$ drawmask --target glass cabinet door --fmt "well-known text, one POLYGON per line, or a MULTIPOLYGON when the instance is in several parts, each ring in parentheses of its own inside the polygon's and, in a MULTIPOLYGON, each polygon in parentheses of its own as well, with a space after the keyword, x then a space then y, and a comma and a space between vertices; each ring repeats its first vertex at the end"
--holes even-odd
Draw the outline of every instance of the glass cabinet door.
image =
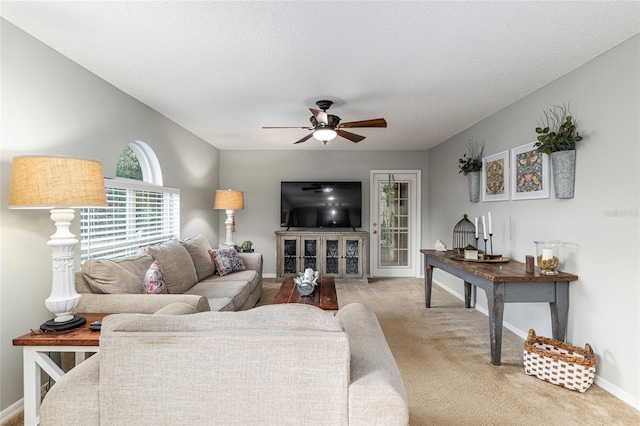
POLYGON ((343 251, 345 264, 344 265, 344 276, 361 276, 360 266, 361 248, 361 240, 344 237, 344 247, 343 251))
POLYGON ((318 269, 318 239, 302 239, 304 252, 303 255, 303 264, 301 270, 298 272, 303 272, 305 269, 310 268, 317 272, 318 269))
POLYGON ((340 237, 327 236, 324 240, 324 269, 322 273, 325 275, 338 275, 340 272, 340 237))
POLYGON ((299 238, 285 238, 283 242, 284 245, 283 250, 283 274, 297 274, 298 270, 298 264, 297 266, 298 256, 299 238))

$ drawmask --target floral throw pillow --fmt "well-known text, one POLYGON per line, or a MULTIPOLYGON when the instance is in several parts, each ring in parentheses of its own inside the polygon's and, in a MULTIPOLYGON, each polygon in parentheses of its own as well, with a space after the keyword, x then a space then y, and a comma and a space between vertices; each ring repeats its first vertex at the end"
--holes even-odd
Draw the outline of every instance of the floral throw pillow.
POLYGON ((166 281, 163 273, 157 260, 151 264, 144 277, 143 289, 142 294, 167 294, 166 281))
POLYGON ((210 252, 216 264, 216 268, 220 276, 223 276, 233 272, 244 271, 246 268, 241 258, 237 254, 235 248, 220 248, 218 249, 211 249, 210 252))

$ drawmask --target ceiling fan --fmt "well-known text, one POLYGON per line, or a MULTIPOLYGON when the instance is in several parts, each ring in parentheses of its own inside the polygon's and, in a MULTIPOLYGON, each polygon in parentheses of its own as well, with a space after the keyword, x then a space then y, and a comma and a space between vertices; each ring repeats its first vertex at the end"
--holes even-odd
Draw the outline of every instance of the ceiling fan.
POLYGON ((362 141, 365 137, 341 129, 345 128, 363 128, 367 127, 372 128, 387 128, 386 119, 382 118, 340 123, 340 117, 325 112, 332 106, 333 102, 329 100, 321 100, 316 102, 319 109, 309 108, 313 115, 310 117, 311 127, 262 127, 266 129, 295 128, 312 130, 312 133, 293 143, 296 144, 304 142, 312 137, 325 143, 324 144, 338 136, 345 138, 355 143, 362 141))

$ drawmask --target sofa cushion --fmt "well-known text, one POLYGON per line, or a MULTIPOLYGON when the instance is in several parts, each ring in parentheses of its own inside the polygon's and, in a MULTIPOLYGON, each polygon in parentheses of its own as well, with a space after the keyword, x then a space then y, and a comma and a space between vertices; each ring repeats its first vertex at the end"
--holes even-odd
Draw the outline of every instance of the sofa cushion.
POLYGON ((144 278, 143 287, 143 294, 166 294, 167 292, 165 278, 162 270, 159 265, 156 259, 149 268, 146 273, 144 278))
POLYGON ((199 312, 194 306, 186 303, 180 302, 176 302, 165 306, 154 313, 156 315, 180 315, 193 314, 199 312))
POLYGON ((216 267, 215 261, 208 251, 211 250, 209 242, 203 235, 198 235, 188 239, 180 241, 182 245, 186 248, 192 258, 196 272, 198 281, 201 281, 211 276, 215 273, 216 267))
POLYGON ((204 312, 171 318, 153 315, 137 314, 133 313, 110 315, 103 320, 101 337, 109 335, 115 332, 157 332, 161 333, 190 332, 196 333, 221 331, 252 330, 312 331, 331 332, 344 332, 344 328, 341 322, 335 318, 333 313, 325 311, 311 305, 297 304, 286 304, 264 305, 250 310, 238 312, 204 312))
POLYGON ((219 248, 221 249, 209 250, 216 264, 216 268, 220 276, 223 276, 235 272, 244 271, 246 268, 241 258, 237 256, 237 251, 233 248, 219 248))
POLYGON ((151 255, 153 259, 157 260, 164 273, 167 286, 169 293, 178 294, 183 293, 192 287, 198 281, 194 263, 187 249, 177 240, 169 240, 165 242, 147 247, 146 252, 151 255))
POLYGON ((83 277, 87 282, 93 293, 108 294, 130 294, 141 293, 142 285, 146 272, 154 260, 150 255, 143 254, 133 256, 119 259, 94 259, 86 261, 82 267, 81 272, 83 277))
POLYGON ((232 300, 233 310, 237 310, 237 307, 242 306, 245 300, 247 300, 250 294, 250 289, 245 281, 233 281, 221 282, 214 280, 208 280, 193 287, 184 294, 196 294, 206 297, 211 302, 212 299, 225 298, 229 298, 232 300))

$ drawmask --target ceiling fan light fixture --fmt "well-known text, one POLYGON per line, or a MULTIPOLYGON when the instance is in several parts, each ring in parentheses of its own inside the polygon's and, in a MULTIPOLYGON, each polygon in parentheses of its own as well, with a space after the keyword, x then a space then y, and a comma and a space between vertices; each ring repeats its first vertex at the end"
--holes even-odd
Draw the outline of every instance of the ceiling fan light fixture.
POLYGON ((314 131, 313 136, 316 139, 320 141, 326 142, 332 140, 337 136, 337 132, 333 129, 327 128, 322 128, 314 131))

